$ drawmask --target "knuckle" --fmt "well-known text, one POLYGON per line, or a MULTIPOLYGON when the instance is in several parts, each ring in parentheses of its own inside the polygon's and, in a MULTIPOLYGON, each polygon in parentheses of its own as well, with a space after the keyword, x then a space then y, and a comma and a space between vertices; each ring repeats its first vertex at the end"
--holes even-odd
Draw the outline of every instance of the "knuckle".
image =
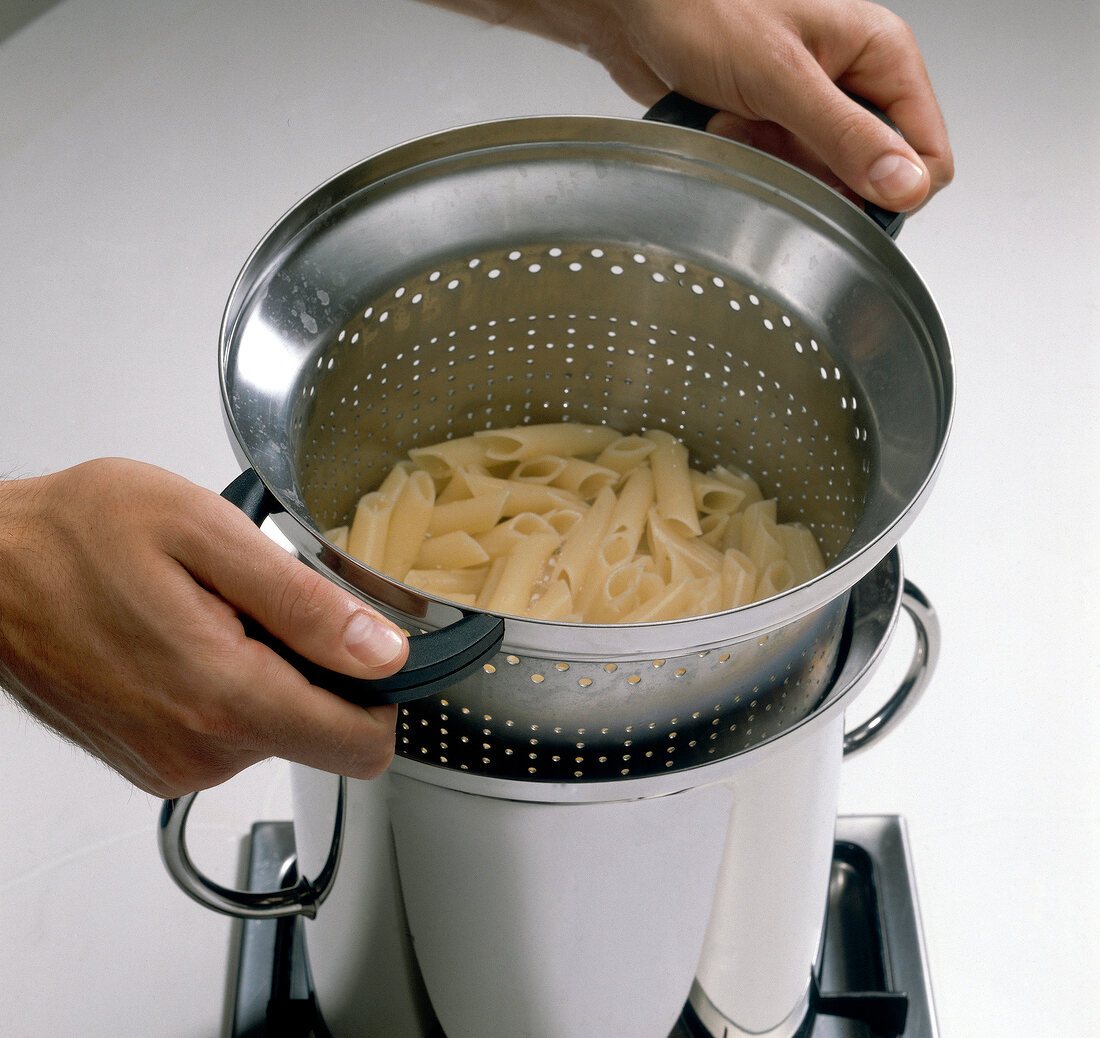
POLYGON ((330 594, 321 577, 293 566, 288 572, 279 594, 277 612, 289 630, 309 630, 331 619, 334 611, 330 594))
POLYGON ((352 776, 360 779, 371 780, 381 775, 392 763, 395 753, 394 743, 392 739, 371 748, 370 752, 361 759, 356 766, 352 776))
POLYGON ((833 124, 833 138, 837 154, 845 156, 853 167, 857 167, 861 156, 876 146, 868 136, 868 125, 877 130, 879 123, 870 121, 868 115, 861 109, 846 105, 835 116, 833 124))
POLYGON ((395 755, 395 740, 396 708, 381 708, 373 707, 368 710, 371 716, 368 729, 358 737, 347 736, 339 745, 338 752, 346 760, 345 773, 350 777, 368 780, 378 777, 389 767, 395 755))
POLYGON ((885 16, 880 30, 888 41, 899 50, 916 51, 917 47, 916 37, 910 25, 899 15, 892 11, 885 9, 885 16))

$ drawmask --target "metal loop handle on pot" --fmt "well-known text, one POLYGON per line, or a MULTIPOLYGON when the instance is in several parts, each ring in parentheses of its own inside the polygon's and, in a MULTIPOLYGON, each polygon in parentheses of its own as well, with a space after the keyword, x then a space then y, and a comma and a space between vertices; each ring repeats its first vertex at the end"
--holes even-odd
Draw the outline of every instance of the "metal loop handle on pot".
POLYGON ((187 849, 185 835, 187 817, 198 793, 190 793, 163 803, 158 830, 158 842, 163 863, 173 879, 182 890, 201 905, 219 913, 247 919, 271 919, 297 915, 315 918, 318 907, 330 894, 337 872, 342 849, 347 793, 346 779, 340 776, 335 815, 333 837, 327 859, 315 881, 301 875, 295 885, 270 891, 250 891, 224 887, 203 875, 195 865, 187 849))
MULTIPOLYGON (((672 91, 646 112, 643 118, 650 121, 665 123, 705 131, 708 123, 718 110, 690 99, 672 91)), ((892 239, 897 237, 907 214, 887 210, 864 199, 864 212, 892 239)), ((848 90, 841 88, 847 96, 900 134, 896 127, 883 112, 870 102, 848 90)))
MULTIPOLYGON (((484 613, 468 613, 453 624, 435 631, 410 637, 408 660, 401 670, 387 678, 368 680, 351 677, 323 667, 297 654, 250 617, 242 616, 241 620, 248 636, 267 645, 303 674, 311 683, 362 706, 402 703, 426 697, 451 686, 480 666, 497 651, 503 641, 505 625, 500 617, 484 613)), ((271 514, 281 511, 282 507, 252 469, 247 469, 223 491, 222 496, 238 506, 258 526, 271 514)))
POLYGON ((930 603, 921 590, 909 581, 904 581, 901 605, 909 615, 916 630, 916 645, 909 669, 890 699, 870 718, 844 735, 844 756, 849 757, 866 749, 898 724, 914 707, 925 690, 939 656, 941 639, 938 617, 930 603))

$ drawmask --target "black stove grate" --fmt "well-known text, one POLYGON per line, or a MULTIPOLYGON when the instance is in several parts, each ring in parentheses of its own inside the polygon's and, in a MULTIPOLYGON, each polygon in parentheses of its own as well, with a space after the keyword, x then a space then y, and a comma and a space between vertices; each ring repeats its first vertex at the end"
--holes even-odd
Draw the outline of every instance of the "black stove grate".
MULTIPOLYGON (((795 1038, 938 1038, 904 821, 896 816, 842 816, 838 821, 822 960, 814 979, 810 1013, 795 1038)), ((246 921, 242 924, 231 1038, 338 1038, 327 1029, 313 991, 302 921, 292 918, 275 921, 246 921)), ((258 890, 295 882, 293 824, 286 822, 259 822, 253 826, 249 850, 249 888, 258 890)), ((713 1038, 688 1005, 669 1038, 713 1038)), ((425 1038, 447 1038, 439 1027, 425 1038)))

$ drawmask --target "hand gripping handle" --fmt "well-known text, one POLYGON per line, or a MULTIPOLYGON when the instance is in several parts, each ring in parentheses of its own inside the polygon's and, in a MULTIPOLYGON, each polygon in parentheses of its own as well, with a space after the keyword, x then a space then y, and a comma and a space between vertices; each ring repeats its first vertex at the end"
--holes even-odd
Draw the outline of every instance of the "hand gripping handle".
MULTIPOLYGON (((409 658, 400 671, 388 678, 369 680, 353 678, 320 666, 297 654, 250 617, 240 617, 248 636, 266 644, 307 677, 309 681, 361 706, 402 703, 428 696, 449 687, 476 669, 498 650, 504 635, 504 620, 491 614, 469 613, 447 627, 409 638, 409 658)), ((226 488, 222 496, 236 505, 259 526, 270 514, 283 510, 253 470, 247 469, 226 488)))
MULTIPOLYGON (((659 100, 643 117, 647 120, 681 126, 690 129, 705 130, 710 120, 719 111, 674 92, 659 100)), ((864 200, 864 212, 891 238, 897 238, 905 219, 905 214, 890 211, 864 200)), ((898 130, 884 113, 865 99, 845 90, 844 93, 893 129, 898 130)))
MULTIPOLYGON (((250 617, 240 617, 248 635, 268 645, 315 684, 360 705, 394 704, 425 697, 450 686, 477 668, 501 646, 504 630, 504 620, 489 614, 466 614, 456 624, 409 638, 409 658, 400 672, 388 678, 370 681, 350 677, 322 667, 297 654, 250 617)), ((259 892, 227 888, 211 880, 196 867, 188 852, 185 837, 187 818, 198 792, 163 802, 157 839, 165 867, 178 886, 197 902, 217 912, 242 918, 267 919, 301 914, 312 918, 332 887, 339 864, 344 823, 347 783, 341 776, 330 854, 316 879, 300 877, 294 886, 259 892)), ((257 525, 282 508, 252 469, 247 469, 221 495, 239 507, 257 525)))

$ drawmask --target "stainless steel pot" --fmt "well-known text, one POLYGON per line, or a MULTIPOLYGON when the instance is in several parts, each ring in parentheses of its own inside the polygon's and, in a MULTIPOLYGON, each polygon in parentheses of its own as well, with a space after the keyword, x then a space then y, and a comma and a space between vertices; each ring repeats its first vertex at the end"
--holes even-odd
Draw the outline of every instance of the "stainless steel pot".
POLYGON ((587 1038, 598 1021, 600 1034, 663 1038, 689 994, 696 1014, 729 1038, 765 1032, 782 1038, 796 1032, 806 1009, 824 915, 841 758, 861 751, 892 729, 923 692, 939 654, 939 624, 924 595, 902 578, 896 550, 853 588, 840 669, 819 708, 773 743, 688 769, 625 780, 551 783, 496 779, 399 758, 381 780, 354 783, 299 766, 293 772, 299 881, 293 888, 240 892, 217 885, 198 870, 187 853, 184 829, 195 794, 166 804, 160 832, 161 853, 172 876, 189 895, 213 910, 255 919, 305 914, 312 975, 327 1024, 340 1038, 428 1038, 437 1015, 449 1036, 587 1038), (845 734, 844 711, 871 681, 903 606, 918 633, 910 671, 887 702, 866 723, 845 734))
MULTIPOLYGON (((895 545, 929 494, 947 440, 954 383, 945 332, 926 289, 885 232, 857 209, 796 169, 740 145, 683 128, 624 120, 555 118, 492 123, 433 135, 362 162, 320 187, 278 222, 247 261, 227 304, 219 351, 225 410, 257 521, 270 512, 306 561, 385 611, 414 634, 411 668, 382 690, 310 673, 349 698, 402 700, 395 765, 380 783, 351 785, 354 852, 334 895, 342 904, 311 922, 311 958, 332 1007, 349 1006, 347 1034, 419 1035, 420 971, 449 1035, 587 1036, 594 1012, 605 1034, 658 1034, 696 974, 693 1003, 731 1033, 794 1033, 824 915, 846 701, 863 683, 885 637, 880 610, 861 611, 875 587, 901 588, 895 545), (756 605, 681 621, 611 626, 551 623, 461 609, 368 569, 323 538, 410 448, 494 426, 557 420, 604 422, 625 431, 662 427, 685 441, 698 464, 744 467, 819 537, 830 565, 822 576, 756 605), (408 1009, 402 1029, 375 1032, 352 1004, 391 947, 399 976, 386 990, 408 1009), (635 894, 634 911, 617 926, 598 907, 614 892, 635 894), (675 968, 663 984, 642 968, 676 945, 675 968), (484 1019, 498 984, 512 989, 510 1016, 484 1019), (682 933, 667 910, 671 903, 692 916, 682 933), (677 889, 666 866, 683 861, 683 884, 677 889), (490 938, 509 937, 485 959, 490 938)), ((168 868, 191 896, 234 914, 315 913, 329 889, 304 880, 295 891, 240 898, 196 873, 183 846, 188 799, 165 804, 161 840, 168 868)), ((308 875, 331 878, 336 862, 313 774, 299 768, 297 822, 308 875)), ((933 639, 924 629, 915 677, 849 746, 876 738, 920 688, 933 639)))

